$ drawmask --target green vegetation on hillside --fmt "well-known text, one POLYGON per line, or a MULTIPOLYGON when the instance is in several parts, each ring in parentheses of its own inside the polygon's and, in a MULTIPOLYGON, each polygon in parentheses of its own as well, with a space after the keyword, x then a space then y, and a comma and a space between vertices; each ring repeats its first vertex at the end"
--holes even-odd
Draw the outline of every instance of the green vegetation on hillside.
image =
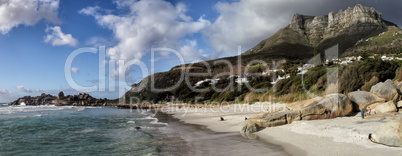
MULTIPOLYGON (((155 103, 163 101, 170 101, 172 96, 176 100, 189 103, 212 101, 220 102, 227 101, 241 101, 246 102, 264 100, 271 96, 281 101, 290 102, 301 100, 309 98, 307 91, 316 95, 322 95, 331 87, 327 83, 328 74, 333 76, 333 70, 327 69, 337 69, 338 73, 338 92, 347 94, 352 91, 359 90, 364 90, 369 91, 374 84, 390 79, 401 79, 402 71, 399 67, 402 65, 402 61, 383 61, 380 59, 367 59, 363 61, 359 61, 347 66, 332 65, 330 66, 318 66, 311 69, 303 75, 294 75, 287 79, 281 80, 274 85, 271 84, 273 78, 269 76, 253 76, 248 83, 248 85, 259 91, 251 90, 244 84, 237 84, 234 77, 222 76, 218 82, 214 85, 209 82, 205 82, 196 87, 193 85, 197 82, 212 77, 206 76, 189 77, 189 85, 184 81, 178 85, 178 87, 171 90, 156 92, 151 91, 151 83, 148 83, 144 89, 138 92, 127 92, 125 96, 128 104, 130 97, 137 97, 142 101, 149 101, 155 103), (202 90, 204 91, 195 91, 194 89, 202 90)), ((172 70, 167 72, 155 74, 155 88, 167 88, 172 86, 179 81, 181 70, 172 70)), ((199 68, 189 70, 190 73, 205 72, 199 68)), ((264 65, 254 65, 255 69, 264 65)), ((135 87, 141 85, 137 84, 132 86, 135 87)))

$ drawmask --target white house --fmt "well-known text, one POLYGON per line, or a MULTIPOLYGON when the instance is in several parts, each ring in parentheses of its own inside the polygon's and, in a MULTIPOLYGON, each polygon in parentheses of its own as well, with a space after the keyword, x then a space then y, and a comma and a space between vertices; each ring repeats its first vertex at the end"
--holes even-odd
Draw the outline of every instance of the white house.
POLYGON ((351 61, 345 60, 347 61, 343 61, 339 64, 342 66, 345 66, 349 64, 350 64, 354 63, 351 61))
POLYGON ((195 83, 196 88, 197 87, 203 83, 206 82, 210 82, 210 84, 215 84, 221 79, 204 79, 206 80, 197 81, 199 82, 195 83))
POLYGON ((387 61, 394 60, 394 57, 388 57, 384 55, 385 56, 383 56, 380 58, 384 61, 387 61))
POLYGON ((243 76, 238 77, 235 81, 236 83, 240 84, 249 82, 247 77, 243 75, 243 76))
POLYGON ((288 74, 283 77, 279 76, 278 75, 277 79, 276 79, 272 82, 271 83, 271 84, 275 84, 281 80, 284 79, 290 78, 290 75, 288 74))

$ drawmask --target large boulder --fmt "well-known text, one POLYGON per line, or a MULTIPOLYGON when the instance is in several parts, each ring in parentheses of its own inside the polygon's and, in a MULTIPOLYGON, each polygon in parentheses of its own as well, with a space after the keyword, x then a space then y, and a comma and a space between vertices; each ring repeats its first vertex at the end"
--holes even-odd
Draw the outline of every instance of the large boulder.
POLYGON ((323 119, 349 115, 353 110, 352 103, 349 98, 342 94, 331 94, 321 98, 315 98, 294 103, 286 105, 289 110, 280 111, 271 113, 269 112, 261 113, 252 117, 245 122, 249 123, 245 125, 241 131, 242 133, 251 132, 255 130, 254 126, 261 127, 271 127, 289 124, 297 120, 306 120, 323 119))
POLYGON ((393 101, 389 101, 385 103, 377 103, 367 106, 371 108, 372 114, 375 110, 376 113, 383 113, 396 112, 397 110, 397 108, 394 102, 393 101))
POLYGON ((290 110, 301 110, 302 108, 316 104, 324 98, 321 97, 316 97, 311 99, 300 101, 295 102, 288 104, 286 104, 286 107, 290 110))
POLYGON ((261 113, 248 119, 247 122, 252 123, 254 123, 260 127, 271 127, 278 126, 290 123, 296 120, 300 120, 300 111, 296 111, 286 110, 287 111, 282 111, 270 113, 261 113))
POLYGON ((380 98, 374 94, 369 92, 363 91, 356 91, 348 94, 349 99, 358 105, 358 106, 359 107, 354 110, 359 111, 366 108, 369 105, 375 103, 381 103, 385 102, 385 100, 384 98, 380 98))
POLYGON ((257 124, 252 122, 248 122, 241 130, 240 132, 243 134, 247 134, 257 132, 258 130, 258 126, 257 124))
POLYGON ((246 134, 252 133, 258 131, 259 127, 273 127, 287 124, 291 123, 296 120, 301 120, 300 111, 284 110, 286 111, 280 111, 271 113, 269 112, 261 113, 248 119, 246 122, 245 126, 242 128, 240 132, 246 134))
POLYGON ((393 99, 398 93, 396 85, 389 79, 383 83, 381 82, 373 86, 372 87, 370 91, 372 93, 376 95, 381 98, 383 98, 386 100, 384 101, 389 101, 393 99))
POLYGON ((330 118, 331 116, 331 111, 324 106, 320 104, 316 104, 316 105, 309 106, 304 108, 300 110, 300 118, 303 120, 308 120, 323 119, 330 118))
POLYGON ((378 127, 378 129, 372 134, 370 139, 374 142, 386 145, 393 146, 397 146, 402 147, 402 120, 392 120, 378 127))
POLYGON ((323 119, 349 115, 353 111, 353 107, 352 103, 348 97, 343 94, 334 93, 336 94, 332 94, 326 95, 323 99, 322 97, 318 97, 311 99, 297 102, 293 103, 287 105, 287 108, 291 110, 296 110, 301 112, 301 118, 302 120, 306 120, 323 119))
POLYGON ((343 94, 335 93, 336 94, 331 94, 324 96, 326 97, 317 104, 322 105, 329 109, 330 113, 330 118, 346 116, 352 113, 353 111, 353 106, 351 101, 347 96, 343 94))

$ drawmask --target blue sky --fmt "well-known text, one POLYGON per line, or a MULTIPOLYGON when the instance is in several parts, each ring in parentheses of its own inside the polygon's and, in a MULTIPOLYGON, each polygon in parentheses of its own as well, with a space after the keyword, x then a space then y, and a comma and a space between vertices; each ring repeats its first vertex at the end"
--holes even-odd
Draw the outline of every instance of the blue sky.
MULTIPOLYGON (((99 64, 98 54, 86 53, 78 55, 72 63, 72 67, 69 71, 75 82, 84 87, 99 85, 99 73, 106 81, 106 91, 89 92, 95 97, 119 98, 118 88, 124 84, 119 78, 133 79, 127 82, 128 86, 143 79, 141 69, 137 66, 132 66, 130 72, 113 74, 109 71, 110 61, 118 61, 142 63, 147 67, 148 73, 166 71, 181 63, 178 57, 169 52, 157 53, 151 62, 151 48, 168 48, 177 52, 184 58, 185 63, 197 60, 213 59, 220 57, 236 55, 238 46, 242 46, 242 51, 246 51, 260 41, 270 36, 282 27, 286 26, 294 13, 313 15, 323 15, 329 12, 354 6, 359 3, 375 8, 383 13, 384 18, 401 26, 401 1, 354 0, 259 0, 251 1, 241 0, 237 1, 223 0, 172 0, 168 1, 162 0, 79 0, 30 0, 22 1, 11 0, 0 2, 0 102, 9 102, 25 95, 36 96, 42 93, 55 94, 62 90, 67 94, 76 94, 81 92, 70 86, 66 79, 69 74, 64 71, 67 58, 76 50, 81 48, 105 46, 106 52, 106 63, 99 64), (97 71, 106 69, 106 76, 97 71), (155 63, 155 70, 151 70, 151 63, 155 63), (108 82, 112 82, 110 88, 108 82)), ((124 67, 116 66, 115 70, 122 71, 124 67)))

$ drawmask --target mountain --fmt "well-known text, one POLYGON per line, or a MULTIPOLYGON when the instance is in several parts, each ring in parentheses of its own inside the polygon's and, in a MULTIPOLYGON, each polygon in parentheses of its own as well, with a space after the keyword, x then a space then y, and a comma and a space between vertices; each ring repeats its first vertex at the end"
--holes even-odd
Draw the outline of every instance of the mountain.
MULTIPOLYGON (((132 85, 132 89, 123 96, 121 100, 125 99, 125 102, 129 102, 133 97, 142 101, 147 100, 152 102, 167 101, 172 97, 188 102, 193 101, 198 97, 205 97, 199 100, 213 101, 233 101, 237 98, 240 99, 254 94, 242 85, 235 83, 231 86, 227 87, 235 79, 227 74, 221 74, 232 70, 233 75, 244 75, 244 66, 255 60, 262 60, 268 63, 267 65, 272 67, 273 60, 286 59, 285 67, 294 72, 300 64, 307 61, 312 58, 314 49, 323 54, 325 50, 337 44, 339 45, 339 51, 341 55, 356 55, 363 51, 367 51, 375 53, 400 53, 402 50, 402 32, 400 28, 394 24, 383 19, 382 14, 374 9, 360 5, 355 5, 357 6, 336 12, 331 12, 327 15, 321 16, 310 16, 295 14, 291 20, 288 26, 279 30, 275 34, 259 43, 254 47, 240 55, 242 62, 238 62, 239 56, 228 57, 204 62, 177 66, 168 71, 154 74, 143 79, 140 83, 132 85), (194 86, 199 81, 213 78, 218 75, 220 79, 215 86, 224 91, 218 92, 211 90, 203 92, 196 92, 188 86, 194 86), (190 76, 188 81, 180 81, 182 71, 179 69, 187 69, 192 73, 208 73, 201 76, 190 76), (168 90, 152 91, 153 87, 161 89, 167 88, 175 86, 174 89, 168 90), (235 67, 231 70, 226 64, 221 62, 229 62, 235 67), (221 64, 214 64, 220 60, 221 64)), ((356 65, 357 70, 343 69, 341 82, 353 82, 354 85, 346 84, 342 91, 356 90, 360 88, 375 75, 380 80, 394 77, 397 66, 389 63, 377 60, 367 64, 363 63, 356 65), (355 78, 350 76, 357 71, 360 71, 364 78, 360 77, 355 78)), ((307 85, 318 90, 325 90, 324 86, 326 79, 323 75, 328 71, 323 66, 306 73, 306 77, 310 77, 307 85)), ((295 76, 289 79, 285 79, 277 83, 279 89, 275 92, 279 96, 295 92, 302 91, 300 84, 300 77, 295 76)), ((258 88, 271 88, 271 77, 257 77, 250 79, 249 85, 258 88)), ((212 88, 208 83, 202 83, 197 89, 212 88)))
MULTIPOLYGON (((254 55, 260 53, 264 53, 272 56, 273 57, 280 57, 284 55, 296 55, 311 58, 313 49, 316 48, 320 53, 333 46, 339 44, 340 55, 346 52, 350 54, 360 51, 362 49, 356 48, 357 43, 385 32, 391 31, 400 30, 396 25, 383 19, 382 14, 373 8, 363 6, 359 4, 354 7, 344 10, 340 10, 337 12, 331 12, 327 15, 319 16, 310 16, 295 14, 287 27, 283 28, 267 39, 262 41, 254 47, 242 54, 245 55, 254 55), (293 47, 300 47, 297 49, 291 47, 293 47)), ((378 43, 378 46, 385 47, 385 43, 378 43)))

